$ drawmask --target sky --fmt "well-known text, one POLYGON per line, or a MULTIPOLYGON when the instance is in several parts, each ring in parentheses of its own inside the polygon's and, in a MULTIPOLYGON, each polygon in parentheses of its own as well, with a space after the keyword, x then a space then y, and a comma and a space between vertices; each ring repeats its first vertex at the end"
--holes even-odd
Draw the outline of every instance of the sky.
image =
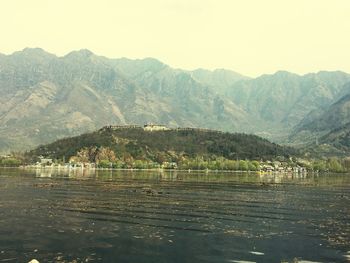
POLYGON ((122 0, 0 0, 0 53, 9 54, 27 47, 40 47, 61 57, 73 50, 88 49, 96 54, 112 58, 126 57, 131 58, 154 57, 175 68, 189 69, 202 68, 210 69, 221 68, 230 69, 245 75, 253 77, 263 74, 269 74, 279 70, 285 70, 300 74, 325 70, 339 70, 350 72, 350 0, 122 0))

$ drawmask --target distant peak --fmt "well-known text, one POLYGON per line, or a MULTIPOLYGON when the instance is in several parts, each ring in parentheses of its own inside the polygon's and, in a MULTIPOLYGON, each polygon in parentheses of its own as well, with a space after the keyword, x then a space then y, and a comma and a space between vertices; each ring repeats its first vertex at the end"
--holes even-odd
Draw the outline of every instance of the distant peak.
POLYGON ((18 56, 24 56, 32 58, 39 57, 56 57, 55 55, 45 51, 44 49, 40 48, 32 48, 26 47, 21 51, 17 51, 11 54, 11 55, 18 56))
POLYGON ((294 73, 288 71, 282 70, 280 70, 274 73, 276 74, 273 75, 287 76, 294 75, 294 76, 298 74, 294 73))
POLYGON ((87 49, 82 49, 78 51, 76 51, 83 55, 88 56, 94 55, 93 54, 93 52, 87 49))
POLYGON ((274 73, 264 74, 256 78, 257 79, 275 78, 280 79, 291 78, 295 77, 299 77, 301 76, 295 73, 283 70, 279 70, 274 73))
POLYGON ((74 56, 75 57, 77 56, 82 57, 86 57, 86 58, 90 57, 95 54, 91 51, 87 49, 80 49, 82 50, 73 51, 67 54, 65 57, 70 57, 74 56))
POLYGON ((228 69, 221 68, 217 68, 213 70, 199 68, 189 72, 193 73, 196 77, 202 78, 201 77, 222 79, 226 79, 226 81, 233 82, 240 80, 246 79, 250 79, 250 77, 245 76, 232 70, 228 69))
POLYGON ((341 75, 349 75, 349 74, 343 71, 338 70, 330 71, 323 70, 319 71, 315 74, 318 75, 332 75, 336 74, 341 75))
POLYGON ((14 53, 18 53, 33 54, 51 54, 47 52, 44 49, 36 47, 37 48, 31 48, 27 47, 22 50, 23 51, 16 52, 14 53))
POLYGON ((47 53, 41 48, 37 47, 33 48, 27 47, 23 49, 22 52, 43 52, 47 53))
POLYGON ((222 68, 218 68, 213 71, 215 73, 225 74, 229 74, 239 76, 245 78, 250 78, 248 77, 243 75, 235 71, 228 69, 222 68))
POLYGON ((158 65, 164 65, 164 63, 157 59, 151 57, 147 57, 140 60, 149 64, 158 65))
POLYGON ((237 73, 233 71, 228 69, 222 68, 217 68, 212 71, 217 72, 224 72, 237 73))

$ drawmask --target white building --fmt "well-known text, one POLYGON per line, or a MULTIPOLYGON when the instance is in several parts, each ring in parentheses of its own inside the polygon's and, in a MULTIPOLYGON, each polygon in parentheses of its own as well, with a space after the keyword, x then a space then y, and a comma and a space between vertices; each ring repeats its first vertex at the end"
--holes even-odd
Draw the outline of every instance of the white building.
POLYGON ((146 131, 164 131, 169 130, 171 129, 163 125, 150 124, 146 124, 143 129, 146 131))

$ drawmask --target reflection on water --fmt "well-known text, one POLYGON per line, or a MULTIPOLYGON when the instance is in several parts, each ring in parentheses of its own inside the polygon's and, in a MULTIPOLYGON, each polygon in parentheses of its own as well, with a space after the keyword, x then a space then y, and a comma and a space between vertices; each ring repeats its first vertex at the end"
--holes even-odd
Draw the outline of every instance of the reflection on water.
POLYGON ((27 262, 34 257, 43 262, 157 262, 275 262, 299 260, 318 262, 346 262, 350 248, 350 175, 293 175, 233 173, 165 172, 70 170, 36 170, 2 169, 0 173, 0 262, 27 262))

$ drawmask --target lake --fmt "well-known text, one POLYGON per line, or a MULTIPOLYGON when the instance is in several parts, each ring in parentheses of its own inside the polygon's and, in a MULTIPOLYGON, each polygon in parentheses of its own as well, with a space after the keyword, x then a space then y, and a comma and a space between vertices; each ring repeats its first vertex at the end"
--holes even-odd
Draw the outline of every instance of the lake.
POLYGON ((27 262, 34 258, 43 262, 214 262, 350 262, 350 174, 299 175, 269 175, 230 173, 115 171, 71 171, 0 169, 0 262, 27 262))

